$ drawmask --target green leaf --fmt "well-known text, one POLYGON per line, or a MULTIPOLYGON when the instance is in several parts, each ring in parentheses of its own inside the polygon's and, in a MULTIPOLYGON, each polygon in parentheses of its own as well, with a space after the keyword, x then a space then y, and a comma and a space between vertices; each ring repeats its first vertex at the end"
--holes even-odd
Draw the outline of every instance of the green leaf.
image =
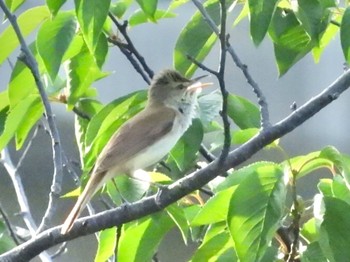
POLYGON ((173 10, 181 6, 182 5, 186 4, 189 0, 172 0, 170 4, 168 9, 171 10, 173 10))
POLYGON ((67 103, 69 107, 73 107, 78 100, 89 96, 89 89, 92 83, 108 75, 109 74, 101 72, 99 67, 96 64, 94 56, 93 56, 86 47, 84 51, 83 49, 79 54, 75 56, 69 61, 68 68, 68 73, 69 73, 67 85, 68 85, 68 91, 69 93, 67 103))
POLYGON ((346 261, 350 256, 350 249, 346 248, 350 242, 350 205, 343 201, 339 199, 331 197, 325 197, 323 198, 325 210, 321 227, 320 244, 324 254, 326 254, 328 261, 346 261))
POLYGON ((193 219, 190 224, 193 226, 198 226, 211 224, 219 222, 226 220, 229 207, 230 200, 232 195, 234 191, 237 186, 233 186, 229 188, 219 192, 209 199, 193 219), (212 211, 215 210, 215 212, 212 211))
POLYGON ((231 240, 230 235, 228 231, 222 231, 206 241, 201 244, 194 255, 191 260, 192 262, 211 261, 222 261, 220 262, 229 261, 233 262, 238 261, 233 248, 232 238, 231 240), (229 251, 229 254, 225 253, 229 251))
MULTIPOLYGON (((79 117, 76 113, 75 118, 75 136, 77 143, 79 151, 80 159, 80 163, 83 163, 83 158, 85 151, 85 140, 84 140, 86 132, 87 127, 90 121, 90 120, 79 117)), ((99 101, 93 99, 87 98, 86 99, 82 99, 77 103, 76 108, 76 109, 85 114, 91 119, 93 116, 99 112, 103 106, 99 101)))
POLYGON ((34 95, 30 95, 25 99, 21 100, 14 108, 12 108, 6 118, 4 130, 0 137, 0 151, 4 148, 15 134, 20 126, 26 119, 28 115, 28 112, 32 106, 34 106, 41 102, 40 95, 36 95, 32 94, 34 95))
POLYGON ((231 199, 228 215, 228 224, 238 257, 242 261, 259 261, 264 255, 278 227, 284 211, 284 203, 286 195, 286 191, 283 172, 277 165, 272 165, 259 168, 240 183, 234 192, 231 199))
POLYGON ((245 143, 257 134, 258 134, 260 129, 256 128, 247 128, 249 129, 238 130, 233 132, 232 135, 231 139, 231 143, 236 144, 243 144, 245 143))
POLYGON ((121 236, 118 251, 117 261, 131 261, 138 262, 151 261, 153 256, 156 251, 158 246, 165 235, 173 226, 174 224, 170 218, 164 213, 158 213, 157 215, 153 215, 137 224, 132 225, 125 230, 121 236))
POLYGON ((340 28, 340 36, 341 44, 344 56, 347 62, 350 63, 350 28, 350 7, 347 7, 343 15, 343 16, 340 28))
POLYGON ((131 0, 120 0, 116 2, 111 4, 110 10, 112 14, 119 18, 123 18, 122 17, 133 1, 131 0))
MULTIPOLYGON (((217 39, 217 36, 213 32, 204 19, 199 11, 195 13, 187 24, 182 30, 177 40, 173 54, 174 68, 180 72, 187 77, 191 77, 196 70, 197 66, 190 61, 187 57, 188 55, 194 58, 197 62, 202 62, 206 56, 207 56, 217 39)), ((209 1, 203 4, 206 10, 217 26, 220 22, 220 7, 218 1, 209 1)))
POLYGON ((62 62, 63 57, 74 37, 77 26, 76 20, 74 14, 71 12, 61 12, 51 20, 46 21, 41 27, 38 33, 37 42, 37 48, 40 55, 44 62, 47 71, 53 82, 56 77, 62 62))
POLYGON ((116 245, 117 239, 117 229, 118 228, 114 227, 112 228, 106 229, 100 232, 98 238, 98 249, 95 258, 94 262, 104 262, 108 260, 114 253, 116 245))
POLYGON ((189 232, 189 228, 187 220, 185 215, 184 210, 175 203, 175 204, 168 206, 165 210, 170 218, 171 218, 178 228, 180 231, 184 242, 187 246, 187 241, 189 232))
POLYGON ((5 2, 7 6, 10 10, 12 12, 16 11, 25 1, 26 0, 5 0, 5 2))
POLYGON ((273 13, 276 5, 278 1, 276 0, 263 0, 265 1, 257 0, 248 0, 249 5, 250 17, 250 30, 253 41, 255 45, 259 45, 264 38, 268 30, 273 13))
POLYGON ((56 15, 62 6, 67 0, 46 0, 46 3, 50 10, 50 11, 54 17, 56 15))
MULTIPOLYGON (((144 196, 148 189, 149 189, 150 185, 151 184, 146 181, 149 181, 148 175, 146 171, 141 170, 139 171, 143 173, 140 177, 139 176, 135 179, 131 177, 124 175, 119 175, 114 178, 114 181, 117 187, 117 189, 122 198, 123 199, 130 203, 139 200, 144 196), (136 179, 140 178, 140 180, 136 179)), ((113 181, 109 182, 113 184, 113 181)))
POLYGON ((322 36, 329 22, 330 18, 331 12, 328 5, 322 5, 324 1, 316 0, 298 0, 298 7, 296 15, 301 23, 305 30, 311 38, 313 40, 319 43, 322 36))
POLYGON ((350 185, 350 157, 340 153, 336 148, 332 146, 327 146, 329 147, 326 147, 321 151, 320 156, 329 160, 332 161, 333 164, 341 174, 344 178, 348 185, 350 185))
MULTIPOLYGON (((327 28, 321 38, 318 46, 315 46, 312 50, 312 52, 314 59, 315 62, 318 63, 323 52, 330 42, 338 32, 339 31, 339 27, 333 24, 329 23, 327 28)), ((337 15, 336 16, 333 20, 340 22, 341 15, 337 15)))
POLYGON ((5 91, 1 92, 0 95, 0 136, 2 135, 3 131, 4 131, 6 118, 10 107, 9 108, 9 104, 8 93, 6 89, 5 91))
POLYGON ((138 10, 133 13, 130 17, 129 20, 129 24, 130 26, 134 26, 151 21, 151 22, 156 22, 161 19, 168 18, 172 18, 176 17, 176 14, 168 11, 167 10, 163 10, 157 9, 155 13, 154 14, 154 18, 151 20, 149 18, 142 10, 138 10))
POLYGON ((219 113, 222 108, 222 95, 218 92, 214 92, 207 94, 203 95, 198 98, 198 108, 199 116, 203 125, 207 128, 213 120, 219 116, 219 113))
POLYGON ((301 178, 311 173, 316 170, 324 168, 333 169, 333 162, 323 157, 320 157, 320 151, 315 151, 317 152, 312 152, 306 155, 298 156, 294 157, 283 163, 282 162, 282 166, 286 165, 287 167, 291 166, 292 169, 296 174, 297 179, 301 178))
POLYGON ((22 119, 21 125, 17 127, 15 139, 16 137, 16 149, 19 150, 23 145, 29 133, 33 127, 43 115, 44 111, 44 108, 41 99, 36 99, 28 109, 26 113, 26 117, 22 119))
POLYGON ((218 192, 240 184, 240 183, 248 177, 249 177, 258 172, 257 170, 263 169, 267 167, 275 165, 275 162, 262 161, 261 162, 257 162, 233 171, 228 177, 226 177, 224 181, 219 184, 215 189, 214 187, 214 192, 218 192))
POLYGON ((234 27, 240 23, 245 17, 249 15, 249 6, 248 1, 245 1, 244 5, 240 13, 236 19, 235 20, 233 24, 234 27))
MULTIPOLYGON (((18 17, 17 22, 22 34, 25 38, 27 36, 34 30, 44 21, 50 17, 50 12, 46 6, 40 6, 29 9, 22 14, 18 17)), ((19 42, 17 37, 11 25, 10 25, 1 33, 0 38, 1 47, 0 50, 0 64, 2 64, 7 57, 19 46, 19 42)))
POLYGON ((179 176, 185 172, 194 165, 194 161, 196 160, 199 148, 203 138, 203 128, 201 123, 199 119, 194 119, 191 126, 188 129, 178 141, 174 147, 170 152, 168 158, 166 162, 170 165, 170 169, 172 170, 172 175, 179 176), (175 165, 176 169, 178 169, 179 173, 175 174, 175 169, 171 167, 175 165))
POLYGON ((306 222, 302 227, 300 231, 301 235, 310 243, 318 240, 319 238, 319 226, 316 222, 316 218, 312 218, 306 222))
POLYGON ((139 5, 147 17, 153 21, 155 21, 155 13, 157 9, 158 0, 136 0, 136 1, 139 5))
POLYGON ((307 245, 307 250, 303 252, 301 257, 301 261, 306 262, 328 262, 327 258, 324 255, 320 246, 319 242, 313 242, 307 245))
POLYGON ((147 96, 147 91, 142 90, 117 99, 108 104, 93 117, 88 125, 85 137, 85 146, 88 150, 84 155, 84 170, 90 170, 94 163, 96 157, 116 130, 126 121, 137 113, 144 107, 147 96))
POLYGON ((94 55, 97 66, 101 69, 105 62, 107 54, 108 54, 108 42, 106 36, 103 34, 101 34, 98 42, 97 45, 94 55))
POLYGON ((91 53, 94 53, 97 46, 104 23, 107 17, 110 5, 111 0, 103 0, 105 1, 97 0, 75 0, 75 9, 76 13, 84 39, 91 53))
POLYGON ((245 98, 237 95, 229 94, 228 99, 228 115, 235 123, 240 129, 255 128, 260 128, 260 112, 258 107, 254 104, 245 98))
POLYGON ((274 50, 280 76, 286 73, 290 68, 310 51, 317 43, 312 41, 310 37, 305 30, 298 20, 294 13, 290 11, 288 12, 281 8, 277 8, 273 16, 269 30, 269 34, 272 39, 274 43, 274 50))

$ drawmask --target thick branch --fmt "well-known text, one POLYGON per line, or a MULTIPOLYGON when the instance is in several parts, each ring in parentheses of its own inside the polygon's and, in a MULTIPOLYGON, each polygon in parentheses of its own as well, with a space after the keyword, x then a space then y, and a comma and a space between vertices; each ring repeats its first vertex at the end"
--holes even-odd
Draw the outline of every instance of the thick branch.
POLYGON ((350 70, 348 70, 331 85, 320 94, 314 97, 283 120, 272 126, 263 130, 256 136, 241 146, 230 153, 222 165, 219 165, 219 161, 215 160, 206 167, 181 179, 161 190, 159 194, 148 197, 129 205, 125 205, 87 218, 82 218, 77 221, 71 231, 66 235, 60 235, 60 227, 52 228, 43 232, 27 242, 15 248, 0 256, 0 261, 8 262, 17 261, 17 262, 30 260, 45 250, 57 244, 107 228, 120 225, 127 222, 137 219, 159 211, 195 190, 202 187, 214 178, 225 171, 242 163, 265 146, 290 132, 310 118, 333 101, 350 86, 350 70))

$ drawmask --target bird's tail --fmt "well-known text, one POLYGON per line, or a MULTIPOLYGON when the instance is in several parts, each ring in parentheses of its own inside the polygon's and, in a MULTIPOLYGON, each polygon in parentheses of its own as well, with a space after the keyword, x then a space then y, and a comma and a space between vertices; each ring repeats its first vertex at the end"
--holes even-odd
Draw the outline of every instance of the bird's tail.
POLYGON ((96 174, 92 176, 91 176, 87 184, 82 193, 79 197, 76 203, 63 224, 61 230, 61 234, 65 234, 69 232, 73 225, 75 221, 79 216, 87 204, 93 196, 102 186, 104 182, 104 178, 103 180, 104 174, 96 174))

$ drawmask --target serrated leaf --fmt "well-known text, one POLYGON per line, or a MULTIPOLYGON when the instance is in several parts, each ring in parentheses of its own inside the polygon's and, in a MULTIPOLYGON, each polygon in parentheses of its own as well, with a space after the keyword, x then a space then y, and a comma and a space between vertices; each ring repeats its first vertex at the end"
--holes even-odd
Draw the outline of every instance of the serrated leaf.
POLYGON ((284 74, 297 62, 303 57, 316 45, 316 41, 311 41, 311 38, 300 23, 293 12, 285 12, 284 9, 278 7, 274 13, 269 30, 269 34, 272 39, 274 43, 274 50, 279 72, 280 76, 284 74))
POLYGON ((14 108, 12 108, 6 118, 4 130, 0 137, 0 152, 14 136, 18 129, 25 120, 28 112, 32 106, 42 102, 39 95, 30 95, 25 99, 21 100, 14 108))
POLYGON ((185 245, 187 245, 188 239, 189 230, 189 226, 184 212, 182 208, 180 207, 175 203, 175 204, 169 206, 165 209, 170 218, 171 218, 176 225, 180 231, 185 245))
POLYGON ((232 195, 237 186, 233 186, 229 188, 219 192, 209 199, 197 214, 191 222, 190 221, 191 226, 198 226, 211 224, 220 222, 226 220, 230 201, 232 195), (215 212, 212 211, 215 210, 215 212))
POLYGON ((82 32, 86 43, 91 53, 94 53, 97 46, 104 23, 107 17, 110 5, 111 0, 103 0, 105 1, 97 0, 75 0, 75 7, 76 15, 78 19, 80 26, 82 32))
POLYGON ((257 0, 248 0, 249 5, 250 17, 250 30, 253 41, 255 45, 259 45, 264 38, 268 30, 273 13, 276 5, 278 1, 276 0, 263 0, 265 1, 257 0))
POLYGON ((264 255, 278 227, 284 211, 284 202, 286 195, 286 187, 284 181, 283 171, 276 165, 267 165, 258 169, 241 182, 234 192, 231 199, 228 215, 228 224, 235 247, 238 258, 242 261, 252 262, 259 261, 264 255))
MULTIPOLYGON (((22 34, 25 38, 27 36, 34 30, 44 21, 50 17, 50 12, 46 6, 39 6, 27 10, 24 12, 17 18, 17 22, 22 34)), ((0 50, 0 64, 2 64, 9 55, 19 46, 19 42, 17 37, 11 25, 10 25, 1 33, 0 38, 1 47, 0 50)))
POLYGON ((159 0, 136 0, 136 1, 139 5, 147 17, 153 21, 155 21, 155 13, 157 9, 158 1, 159 0))
POLYGON ((60 67, 64 55, 73 39, 77 27, 77 23, 74 14, 71 12, 61 12, 51 20, 46 21, 41 27, 38 33, 37 41, 36 41, 38 52, 43 60, 47 71, 50 76, 52 81, 54 81, 56 77, 60 67))
POLYGON ((161 213, 156 214, 144 220, 137 224, 132 225, 125 230, 121 236, 118 249, 117 261, 131 261, 138 262, 151 261, 154 254, 160 242, 167 232, 172 228, 174 224, 167 214, 161 213))
MULTIPOLYGON (((335 36, 338 32, 340 30, 339 27, 333 24, 329 23, 327 28, 321 38, 318 46, 315 46, 312 50, 313 57, 315 62, 318 63, 322 54, 325 49, 325 48, 335 36)), ((332 19, 338 22, 340 22, 340 15, 337 15, 332 19)))
POLYGON ((98 248, 94 261, 97 262, 104 262, 108 260, 114 253, 117 241, 117 229, 118 228, 114 227, 112 228, 106 229, 100 232, 98 238, 98 248))
POLYGON ((68 67, 67 85, 68 93, 67 105, 71 108, 81 99, 90 96, 88 92, 90 87, 92 83, 108 75, 107 73, 101 72, 100 68, 96 64, 94 56, 86 49, 82 51, 71 59, 69 62, 68 67))
POLYGON ((227 110, 228 115, 235 123, 238 127, 242 129, 253 128, 260 128, 260 112, 258 107, 247 99, 243 97, 231 94, 229 94, 228 99, 228 112, 227 110))
POLYGON ((301 257, 301 261, 306 262, 327 262, 329 261, 324 255, 320 246, 319 242, 313 242, 309 244, 308 243, 306 251, 303 252, 301 257))
POLYGON ((341 44, 344 56, 347 62, 350 63, 350 29, 349 31, 350 25, 350 7, 347 7, 343 15, 343 16, 340 28, 340 36, 341 44))
POLYGON ((241 168, 236 170, 232 171, 229 176, 225 178, 225 180, 221 183, 215 188, 214 187, 214 192, 218 192, 240 184, 243 180, 257 172, 257 170, 262 169, 263 169, 272 165, 275 165, 275 163, 266 161, 262 161, 260 162, 256 162, 247 166, 241 168))
MULTIPOLYGON (((114 178, 114 180, 115 184, 119 193, 123 199, 130 203, 141 199, 145 194, 149 188, 150 187, 149 178, 145 177, 140 177, 140 179, 135 179, 125 175, 119 175, 114 178)), ((147 171, 143 171, 145 176, 146 174, 147 176, 147 171)), ((114 182, 109 182, 112 183, 114 182)))
POLYGON ((156 22, 161 19, 168 18, 172 18, 176 17, 176 14, 168 11, 166 10, 157 9, 154 14, 154 16, 152 20, 150 20, 148 16, 141 10, 137 10, 130 16, 128 21, 130 26, 134 26, 145 23, 150 22, 156 22))
POLYGON ((17 128, 15 137, 16 141, 16 149, 19 150, 23 145, 29 133, 33 127, 39 120, 43 115, 44 111, 44 108, 41 99, 36 99, 28 109, 26 113, 26 116, 21 123, 21 125, 17 128))
POLYGON ((90 120, 94 115, 98 113, 99 111, 103 106, 99 101, 93 99, 87 98, 79 101, 76 106, 76 109, 88 116, 90 119, 86 119, 81 117, 76 114, 75 117, 75 127, 74 125, 75 132, 75 136, 77 143, 79 151, 80 159, 80 163, 83 163, 83 157, 85 153, 85 138, 86 130, 90 120))
POLYGON ((332 161, 320 156, 320 151, 316 151, 308 154, 294 157, 283 163, 282 162, 282 166, 285 165, 289 168, 290 167, 296 175, 297 179, 301 178, 309 174, 318 169, 326 168, 331 169, 332 169, 333 165, 332 161))
MULTIPOLYGON (((191 77, 196 70, 197 66, 192 63, 187 57, 188 55, 194 58, 197 62, 202 62, 206 56, 207 56, 217 39, 217 36, 216 36, 203 18, 199 11, 195 13, 187 24, 182 30, 176 42, 176 43, 173 55, 174 67, 177 70, 187 77, 191 77)), ((203 4, 206 10, 217 26, 220 22, 220 7, 218 1, 209 1, 203 4)))
POLYGON ((350 219, 349 221, 350 213, 350 206, 345 202, 339 199, 331 197, 324 197, 323 202, 324 200, 325 213, 324 211, 323 221, 321 225, 320 244, 322 250, 326 256, 329 261, 345 261, 350 255, 350 249, 345 248, 350 242, 350 219))
POLYGON ((213 120, 219 116, 219 113, 222 108, 222 96, 220 93, 216 92, 211 92, 213 93, 206 94, 198 98, 198 106, 199 116, 201 120, 201 121, 205 127, 208 127, 213 120))
POLYGON ((56 15, 62 6, 67 0, 46 0, 46 3, 50 10, 50 11, 54 17, 56 15))
POLYGON ((191 260, 192 262, 211 261, 229 261, 234 262, 238 261, 233 248, 233 244, 229 232, 223 231, 206 241, 202 243, 195 253, 191 260), (226 253, 229 252, 229 254, 226 253))
POLYGON ((328 5, 324 6, 321 0, 298 0, 298 8, 296 14, 299 20, 308 34, 311 38, 313 40, 319 43, 322 36, 329 22, 330 18, 331 12, 328 5))

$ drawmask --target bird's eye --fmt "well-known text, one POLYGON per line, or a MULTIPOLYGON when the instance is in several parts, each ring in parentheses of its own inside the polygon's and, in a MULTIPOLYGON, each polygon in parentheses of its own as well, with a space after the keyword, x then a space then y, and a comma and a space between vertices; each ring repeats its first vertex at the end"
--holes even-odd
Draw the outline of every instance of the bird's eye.
POLYGON ((175 87, 180 90, 185 88, 185 85, 183 84, 179 84, 175 87))

